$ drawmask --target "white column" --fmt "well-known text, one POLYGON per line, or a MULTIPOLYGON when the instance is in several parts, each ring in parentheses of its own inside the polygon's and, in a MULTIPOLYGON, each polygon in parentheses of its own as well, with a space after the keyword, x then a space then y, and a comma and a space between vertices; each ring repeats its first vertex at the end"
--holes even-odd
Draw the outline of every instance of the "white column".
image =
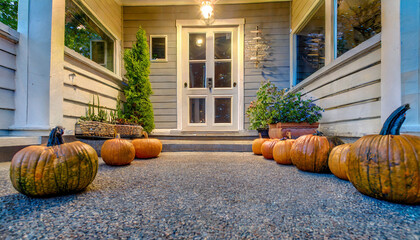
POLYGON ((335 8, 336 10, 334 3, 336 2, 333 0, 326 0, 325 3, 325 65, 327 65, 334 61, 335 57, 335 37, 336 33, 335 28, 335 14, 336 16, 335 8))
POLYGON ((19 20, 18 29, 21 38, 18 46, 17 55, 16 89, 15 100, 16 105, 15 120, 15 124, 9 129, 14 130, 12 134, 21 135, 45 135, 51 127, 62 124, 62 107, 64 43, 65 0, 45 0, 41 5, 38 1, 23 0, 19 0, 19 20))
POLYGON ((382 23, 382 42, 381 55, 382 59, 381 66, 381 120, 382 124, 386 119, 395 109, 401 105, 401 52, 400 19, 400 0, 382 0, 382 15, 381 19, 382 23))

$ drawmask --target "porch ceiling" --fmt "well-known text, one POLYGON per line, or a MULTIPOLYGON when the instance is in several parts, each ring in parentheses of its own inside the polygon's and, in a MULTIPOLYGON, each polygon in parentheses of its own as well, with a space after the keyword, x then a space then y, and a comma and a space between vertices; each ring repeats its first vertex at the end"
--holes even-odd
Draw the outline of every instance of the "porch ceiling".
MULTIPOLYGON (((143 6, 162 5, 193 5, 198 4, 202 1, 200 0, 115 0, 119 3, 124 6, 143 6)), ((292 1, 290 0, 212 0, 217 4, 229 4, 250 3, 254 3, 273 2, 277 2, 292 1)))

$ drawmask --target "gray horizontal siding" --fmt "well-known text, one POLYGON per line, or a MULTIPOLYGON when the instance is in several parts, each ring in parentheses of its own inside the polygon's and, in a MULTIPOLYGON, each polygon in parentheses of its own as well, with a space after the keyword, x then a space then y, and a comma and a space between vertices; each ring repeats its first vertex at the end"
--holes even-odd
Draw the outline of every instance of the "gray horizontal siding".
MULTIPOLYGON (((149 6, 145 7, 123 7, 124 48, 130 48, 135 40, 135 34, 140 24, 145 30, 148 35, 168 35, 168 63, 152 63, 150 78, 154 94, 151 98, 154 108, 156 128, 161 129, 173 129, 177 127, 176 104, 177 99, 176 94, 177 73, 176 68, 176 19, 200 19, 198 6, 149 6)), ((270 43, 270 56, 261 64, 262 68, 256 69, 253 62, 248 61, 250 53, 245 49, 245 108, 254 98, 261 81, 269 79, 282 88, 289 86, 289 23, 290 5, 288 1, 279 3, 244 4, 226 5, 217 5, 216 12, 216 19, 245 18, 245 42, 254 36, 249 33, 258 26, 262 31, 266 40, 270 43)), ((248 121, 245 117, 245 127, 248 127, 248 121)))
POLYGON ((380 85, 381 77, 381 50, 379 44, 378 45, 365 51, 357 57, 336 68, 302 88, 295 89, 295 91, 300 91, 307 97, 314 99, 315 103, 326 109, 320 123, 321 131, 328 135, 332 135, 350 137, 359 137, 368 134, 378 133, 381 126, 381 89, 380 85))
POLYGON ((118 96, 123 99, 122 88, 109 77, 82 63, 77 60, 66 55, 64 60, 65 60, 64 74, 67 76, 72 73, 77 74, 72 80, 68 77, 64 77, 63 96, 63 124, 66 130, 70 134, 74 134, 74 128, 75 124, 80 117, 85 115, 86 111, 88 108, 88 104, 93 102, 93 97, 95 100, 95 104, 97 104, 97 97, 99 97, 100 105, 109 111, 115 110, 118 96))
POLYGON ((14 123, 15 101, 15 83, 16 61, 16 39, 19 34, 0 22, 0 28, 4 31, 0 31, 0 99, 0 135, 8 134, 8 129, 14 123))

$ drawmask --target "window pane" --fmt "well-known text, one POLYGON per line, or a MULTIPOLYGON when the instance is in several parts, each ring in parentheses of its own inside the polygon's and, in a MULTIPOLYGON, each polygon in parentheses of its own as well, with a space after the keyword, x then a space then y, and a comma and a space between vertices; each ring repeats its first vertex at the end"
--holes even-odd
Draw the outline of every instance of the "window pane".
POLYGON ((166 54, 165 52, 166 48, 165 43, 166 45, 166 41, 164 37, 152 37, 152 54, 151 59, 154 60, 162 59, 162 60, 166 58, 166 54))
POLYGON ((190 88, 204 88, 206 87, 205 82, 205 72, 206 70, 205 65, 206 67, 205 63, 190 63, 190 85, 189 83, 190 88))
POLYGON ((309 21, 305 27, 297 34, 297 61, 296 78, 298 84, 300 82, 321 68, 325 65, 325 51, 324 47, 325 41, 325 5, 323 4, 313 17, 309 21))
POLYGON ((339 56, 375 35, 381 32, 381 0, 337 0, 337 56, 339 56))
POLYGON ((215 123, 231 123, 231 98, 216 98, 215 101, 215 123))
POLYGON ((215 59, 231 59, 231 33, 215 33, 215 59))
POLYGON ((231 86, 231 62, 215 62, 215 82, 214 87, 217 88, 230 88, 231 86))
POLYGON ((112 71, 114 71, 114 40, 111 38, 93 21, 71 0, 66 0, 65 38, 65 46, 73 50, 90 59, 112 71))
POLYGON ((192 32, 189 36, 189 59, 192 60, 205 60, 206 58, 206 34, 202 33, 196 34, 192 34, 192 32))
POLYGON ((205 123, 205 99, 203 98, 191 98, 189 103, 190 105, 190 123, 205 123))

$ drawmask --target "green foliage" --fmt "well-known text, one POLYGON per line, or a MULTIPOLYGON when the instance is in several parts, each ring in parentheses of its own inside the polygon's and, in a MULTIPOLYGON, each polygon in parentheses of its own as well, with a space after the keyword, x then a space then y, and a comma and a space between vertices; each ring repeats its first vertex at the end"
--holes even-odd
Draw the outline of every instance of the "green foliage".
POLYGON ((279 91, 275 85, 269 81, 265 82, 262 82, 261 85, 256 94, 257 95, 257 99, 251 102, 251 104, 247 110, 246 113, 250 120, 250 128, 255 130, 260 129, 267 129, 271 119, 269 108, 272 104, 279 101, 281 97, 284 93, 284 90, 279 91))
POLYGON ((93 95, 93 103, 92 105, 89 101, 88 106, 88 108, 85 115, 80 117, 80 120, 85 121, 90 121, 109 122, 107 121, 112 122, 112 118, 110 119, 107 111, 104 107, 100 106, 99 96, 97 94, 97 106, 95 103, 95 98, 93 95), (96 109, 97 115, 95 112, 95 107, 96 109))
POLYGON ((316 122, 320 120, 322 116, 323 109, 315 104, 314 104, 312 99, 308 99, 304 100, 301 93, 300 92, 296 93, 287 93, 282 97, 280 98, 278 102, 270 105, 269 108, 269 114, 271 118, 270 123, 287 122, 293 122, 298 123, 303 122, 307 122, 311 124, 316 122))
POLYGON ((133 45, 132 49, 126 50, 124 54, 124 63, 126 71, 126 77, 128 81, 128 85, 124 90, 127 102, 126 101, 124 112, 124 118, 133 123, 139 124, 143 127, 145 131, 150 133, 155 128, 152 104, 149 98, 152 93, 151 85, 149 79, 150 70, 149 49, 145 32, 140 26, 136 36, 137 40, 133 45))
POLYGON ((1 0, 0 3, 0 21, 14 29, 17 30, 18 16, 18 0, 1 0))
POLYGON ((269 81, 265 82, 262 82, 257 94, 257 99, 251 102, 251 104, 246 113, 250 120, 250 129, 264 129, 268 128, 268 124, 282 122, 293 122, 298 123, 303 122, 314 123, 320 120, 322 116, 323 109, 315 104, 314 104, 312 99, 308 99, 304 100, 301 93, 294 93, 286 92, 286 89, 279 90, 274 84, 269 81))

